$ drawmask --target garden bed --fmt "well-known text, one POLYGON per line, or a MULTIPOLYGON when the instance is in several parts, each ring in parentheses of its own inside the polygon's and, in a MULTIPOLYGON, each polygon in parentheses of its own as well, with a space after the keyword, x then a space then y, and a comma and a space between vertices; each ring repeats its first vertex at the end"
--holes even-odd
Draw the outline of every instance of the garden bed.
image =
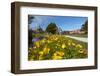
POLYGON ((62 35, 44 35, 44 38, 41 39, 37 41, 33 42, 33 46, 28 49, 28 59, 29 61, 36 60, 53 60, 68 59, 74 59, 83 58, 87 58, 87 51, 88 53, 87 48, 87 43, 82 42, 66 37, 62 35))

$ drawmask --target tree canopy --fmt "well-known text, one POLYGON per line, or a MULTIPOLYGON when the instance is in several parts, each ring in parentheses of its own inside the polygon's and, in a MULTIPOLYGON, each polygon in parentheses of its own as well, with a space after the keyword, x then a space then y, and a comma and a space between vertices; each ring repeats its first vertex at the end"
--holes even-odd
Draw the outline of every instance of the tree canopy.
POLYGON ((29 39, 28 44, 28 46, 31 46, 32 44, 32 29, 30 29, 30 25, 29 24, 31 24, 33 19, 34 19, 34 16, 30 15, 28 15, 28 41, 29 39))
POLYGON ((28 15, 28 24, 31 24, 33 19, 34 19, 34 16, 30 15, 28 15))
POLYGON ((55 23, 51 23, 47 26, 46 31, 46 32, 50 33, 55 34, 57 33, 58 29, 55 23))
POLYGON ((85 31, 86 35, 88 32, 88 19, 82 26, 81 30, 84 31, 85 31))

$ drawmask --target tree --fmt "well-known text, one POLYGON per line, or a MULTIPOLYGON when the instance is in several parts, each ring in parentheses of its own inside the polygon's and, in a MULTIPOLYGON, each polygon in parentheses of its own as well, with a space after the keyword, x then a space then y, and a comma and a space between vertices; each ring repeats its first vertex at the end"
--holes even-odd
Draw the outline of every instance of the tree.
POLYGON ((31 46, 32 44, 32 32, 33 32, 31 28, 29 27, 32 22, 34 18, 34 16, 30 15, 28 15, 28 46, 31 46))
POLYGON ((55 23, 51 23, 47 26, 46 31, 46 32, 54 34, 58 33, 58 29, 55 23))
POLYGON ((85 31, 85 34, 89 33, 88 32, 88 20, 82 25, 81 30, 81 31, 85 31))
POLYGON ((39 26, 37 29, 37 30, 39 33, 43 33, 44 32, 42 28, 39 26))
POLYGON ((28 15, 28 24, 31 24, 34 18, 34 16, 30 15, 28 15))
POLYGON ((58 28, 58 32, 61 36, 62 32, 62 30, 59 26, 58 28))

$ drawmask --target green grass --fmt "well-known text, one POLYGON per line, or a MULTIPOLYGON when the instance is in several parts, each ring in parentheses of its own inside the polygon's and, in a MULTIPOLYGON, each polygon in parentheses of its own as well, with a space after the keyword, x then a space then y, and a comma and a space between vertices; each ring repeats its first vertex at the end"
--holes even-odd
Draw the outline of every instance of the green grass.
POLYGON ((86 34, 75 34, 73 35, 68 35, 70 36, 81 37, 87 38, 89 36, 86 34))
POLYGON ((68 37, 68 39, 73 41, 75 43, 80 44, 84 47, 82 48, 88 49, 87 46, 88 48, 88 43, 79 41, 68 37))

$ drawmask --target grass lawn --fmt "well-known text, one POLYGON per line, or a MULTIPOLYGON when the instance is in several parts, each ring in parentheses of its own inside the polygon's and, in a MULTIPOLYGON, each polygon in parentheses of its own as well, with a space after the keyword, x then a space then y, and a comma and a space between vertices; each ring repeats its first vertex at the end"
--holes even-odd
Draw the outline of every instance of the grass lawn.
POLYGON ((84 35, 79 34, 76 34, 72 35, 68 35, 70 36, 81 37, 87 38, 89 36, 86 34, 82 34, 84 35))
POLYGON ((87 48, 87 43, 82 42, 66 37, 62 35, 44 35, 43 34, 44 38, 35 42, 33 42, 33 46, 28 48, 28 59, 29 61, 38 60, 54 60, 69 59, 76 59, 83 58, 87 58, 87 51, 88 53, 87 48))

